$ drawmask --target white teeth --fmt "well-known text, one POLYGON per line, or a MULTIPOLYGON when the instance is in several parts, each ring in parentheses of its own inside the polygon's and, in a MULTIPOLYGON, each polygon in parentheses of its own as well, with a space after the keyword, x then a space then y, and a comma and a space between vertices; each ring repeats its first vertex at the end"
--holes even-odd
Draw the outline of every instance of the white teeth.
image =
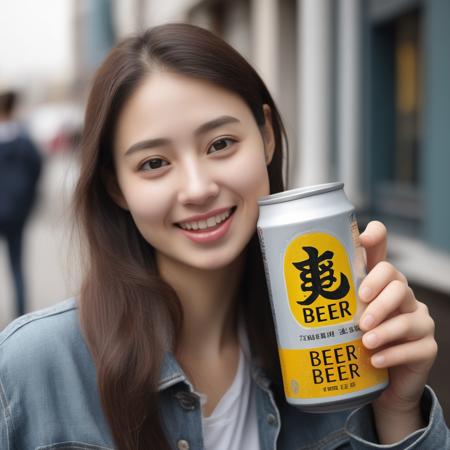
POLYGON ((227 219, 230 216, 231 212, 230 210, 228 211, 213 217, 208 218, 206 221, 189 222, 179 223, 180 227, 187 230, 199 230, 197 229, 204 230, 213 227, 227 219))

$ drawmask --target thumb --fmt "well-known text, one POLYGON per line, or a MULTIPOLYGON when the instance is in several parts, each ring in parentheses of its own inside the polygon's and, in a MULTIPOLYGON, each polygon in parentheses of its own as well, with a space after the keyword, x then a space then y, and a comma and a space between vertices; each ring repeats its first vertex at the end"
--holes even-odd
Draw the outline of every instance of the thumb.
POLYGON ((360 243, 365 248, 367 256, 367 270, 369 271, 378 263, 386 259, 387 251, 387 230, 383 223, 376 221, 371 221, 367 226, 363 233, 360 236, 360 243))

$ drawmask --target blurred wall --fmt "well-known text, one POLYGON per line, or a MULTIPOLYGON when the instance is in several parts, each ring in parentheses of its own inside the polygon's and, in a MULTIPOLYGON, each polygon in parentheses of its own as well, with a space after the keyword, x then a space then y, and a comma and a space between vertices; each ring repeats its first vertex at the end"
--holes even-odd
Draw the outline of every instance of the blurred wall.
POLYGON ((450 105, 449 83, 450 3, 446 0, 282 0, 172 0, 162 3, 155 0, 135 2, 135 14, 146 17, 139 27, 173 21, 185 21, 205 27, 220 35, 234 46, 255 66, 273 94, 284 117, 290 143, 288 186, 293 187, 337 180, 344 181, 347 194, 357 207, 361 225, 376 217, 386 223, 390 231, 390 258, 414 281, 450 295, 450 233, 447 225, 450 221, 450 178, 447 174, 450 163, 450 127, 446 126, 450 105))

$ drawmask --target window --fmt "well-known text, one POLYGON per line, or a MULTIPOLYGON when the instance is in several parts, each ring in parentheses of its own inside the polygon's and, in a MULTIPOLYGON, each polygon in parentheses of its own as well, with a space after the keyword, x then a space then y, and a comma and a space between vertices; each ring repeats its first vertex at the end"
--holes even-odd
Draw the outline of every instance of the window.
POLYGON ((372 211, 391 225, 399 224, 403 231, 410 231, 414 234, 419 233, 423 214, 422 201, 421 167, 422 135, 422 80, 421 9, 414 9, 392 18, 385 18, 373 25, 371 30, 370 75, 372 80, 370 88, 371 105, 370 134, 370 154, 372 189, 372 211))

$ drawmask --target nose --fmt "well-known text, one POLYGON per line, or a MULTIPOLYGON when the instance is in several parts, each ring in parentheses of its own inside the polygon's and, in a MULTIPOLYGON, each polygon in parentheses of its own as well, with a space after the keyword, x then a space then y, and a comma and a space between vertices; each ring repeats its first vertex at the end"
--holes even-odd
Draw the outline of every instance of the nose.
POLYGON ((219 187, 218 185, 209 171, 197 161, 189 161, 184 165, 183 174, 180 178, 180 186, 178 194, 178 201, 183 204, 191 204, 200 205, 208 203, 208 201, 216 197, 219 192, 219 187))

